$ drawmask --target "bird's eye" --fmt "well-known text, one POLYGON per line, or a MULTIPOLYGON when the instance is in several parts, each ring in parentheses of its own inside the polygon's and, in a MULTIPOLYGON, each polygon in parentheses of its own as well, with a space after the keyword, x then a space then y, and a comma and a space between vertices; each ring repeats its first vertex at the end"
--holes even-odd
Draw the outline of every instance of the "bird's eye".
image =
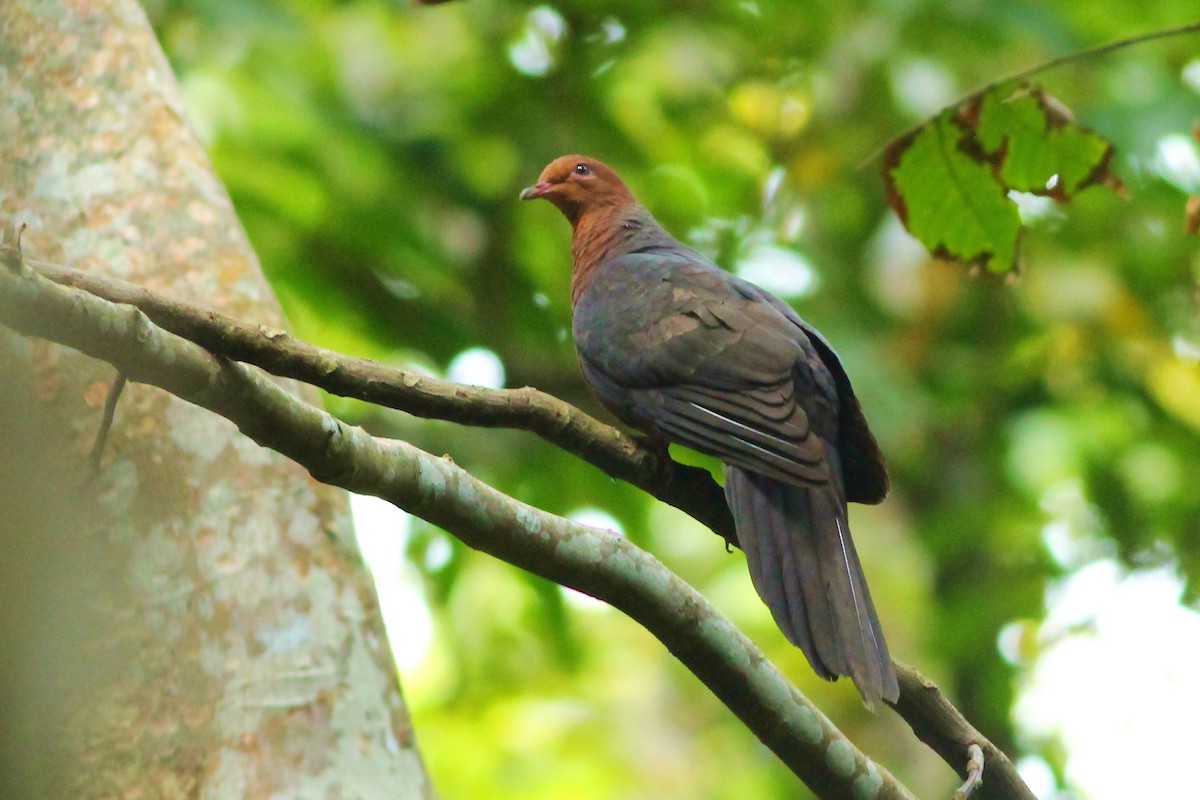
POLYGON ((574 170, 575 174, 579 175, 584 176, 591 174, 591 170, 585 163, 580 163, 575 166, 574 170))

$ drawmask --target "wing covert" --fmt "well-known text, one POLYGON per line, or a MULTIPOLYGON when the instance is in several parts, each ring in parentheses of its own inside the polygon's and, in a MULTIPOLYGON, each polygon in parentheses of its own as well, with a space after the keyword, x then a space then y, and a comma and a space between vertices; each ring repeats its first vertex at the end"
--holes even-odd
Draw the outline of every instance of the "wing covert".
POLYGON ((831 479, 822 438, 836 436, 836 390, 803 330, 772 306, 740 293, 728 274, 690 261, 673 262, 662 255, 627 257, 629 270, 660 269, 661 275, 633 274, 622 277, 617 270, 607 270, 617 289, 626 289, 635 280, 644 291, 616 298, 601 281, 582 296, 576 310, 576 342, 585 376, 603 403, 622 418, 724 461, 789 483, 818 484, 831 479), (587 335, 603 325, 604 336, 587 335), (820 376, 807 374, 815 364, 820 376), (614 301, 625 304, 614 312, 614 301), (822 425, 813 426, 812 413, 822 425))

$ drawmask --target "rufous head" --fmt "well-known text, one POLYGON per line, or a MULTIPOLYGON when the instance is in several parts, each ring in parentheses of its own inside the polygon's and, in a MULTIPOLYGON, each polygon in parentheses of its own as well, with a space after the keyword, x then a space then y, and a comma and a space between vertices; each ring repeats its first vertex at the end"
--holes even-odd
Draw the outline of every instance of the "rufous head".
POLYGON ((610 207, 619 208, 635 201, 629 190, 614 170, 596 159, 579 155, 566 155, 553 160, 542 172, 536 184, 523 190, 519 196, 521 200, 543 199, 550 200, 574 225, 589 210, 600 207, 610 207))

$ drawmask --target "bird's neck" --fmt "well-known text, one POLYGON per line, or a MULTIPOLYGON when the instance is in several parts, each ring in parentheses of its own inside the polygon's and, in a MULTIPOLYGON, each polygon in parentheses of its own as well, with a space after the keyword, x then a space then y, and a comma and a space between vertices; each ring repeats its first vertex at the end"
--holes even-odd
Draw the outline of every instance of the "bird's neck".
POLYGON ((589 209, 573 221, 572 255, 573 265, 571 288, 572 307, 576 304, 581 294, 591 282, 601 265, 614 257, 659 246, 670 246, 674 241, 644 207, 634 203, 623 206, 606 206, 589 209))

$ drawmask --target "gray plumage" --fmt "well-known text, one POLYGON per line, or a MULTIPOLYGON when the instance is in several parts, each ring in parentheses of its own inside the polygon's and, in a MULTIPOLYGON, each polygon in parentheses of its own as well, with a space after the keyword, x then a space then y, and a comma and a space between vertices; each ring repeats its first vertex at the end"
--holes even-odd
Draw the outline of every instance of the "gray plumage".
POLYGON ((639 428, 719 458, 725 465, 725 491, 755 587, 786 637, 803 651, 817 673, 826 679, 850 676, 868 705, 898 698, 897 679, 848 525, 846 501, 878 503, 889 489, 884 461, 841 364, 829 344, 785 302, 727 272, 668 235, 604 164, 572 155, 554 162, 522 197, 546 197, 561 208, 574 227, 573 333, 583 374, 601 401, 621 418, 639 428))

